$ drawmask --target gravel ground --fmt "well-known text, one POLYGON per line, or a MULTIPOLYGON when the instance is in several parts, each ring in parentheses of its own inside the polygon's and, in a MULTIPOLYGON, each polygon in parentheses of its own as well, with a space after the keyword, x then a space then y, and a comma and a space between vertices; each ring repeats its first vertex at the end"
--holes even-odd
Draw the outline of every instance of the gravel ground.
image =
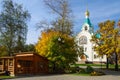
POLYGON ((48 75, 44 76, 46 75, 42 76, 38 76, 26 77, 20 77, 13 79, 6 79, 9 80, 120 80, 120 70, 119 72, 117 71, 112 71, 104 70, 104 72, 108 75, 100 76, 84 76, 70 75, 66 75, 68 74, 62 75, 48 75))

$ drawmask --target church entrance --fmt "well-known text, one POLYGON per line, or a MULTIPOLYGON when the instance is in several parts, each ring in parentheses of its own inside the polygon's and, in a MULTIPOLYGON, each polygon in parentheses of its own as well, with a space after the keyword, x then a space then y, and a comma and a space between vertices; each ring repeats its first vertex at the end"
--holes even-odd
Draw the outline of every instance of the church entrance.
POLYGON ((86 61, 87 59, 86 55, 81 55, 80 59, 82 60, 80 61, 86 61))

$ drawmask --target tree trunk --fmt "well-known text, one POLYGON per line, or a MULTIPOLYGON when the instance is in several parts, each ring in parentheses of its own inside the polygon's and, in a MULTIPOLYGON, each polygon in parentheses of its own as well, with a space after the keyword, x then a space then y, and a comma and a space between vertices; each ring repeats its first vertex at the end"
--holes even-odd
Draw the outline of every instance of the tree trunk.
POLYGON ((55 72, 56 68, 55 62, 53 62, 53 72, 55 72))
POLYGON ((118 71, 118 56, 116 52, 115 55, 115 71, 118 71))
POLYGON ((106 69, 109 69, 109 61, 107 56, 107 58, 106 69))

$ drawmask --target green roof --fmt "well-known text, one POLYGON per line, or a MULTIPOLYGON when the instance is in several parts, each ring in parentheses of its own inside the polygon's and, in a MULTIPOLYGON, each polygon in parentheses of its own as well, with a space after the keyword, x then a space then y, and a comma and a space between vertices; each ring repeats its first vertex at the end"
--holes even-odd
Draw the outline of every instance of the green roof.
POLYGON ((86 23, 91 26, 89 27, 92 27, 92 25, 89 18, 86 18, 85 20, 85 24, 86 23))
POLYGON ((101 37, 100 33, 98 33, 94 36, 97 36, 95 37, 99 39, 101 37))

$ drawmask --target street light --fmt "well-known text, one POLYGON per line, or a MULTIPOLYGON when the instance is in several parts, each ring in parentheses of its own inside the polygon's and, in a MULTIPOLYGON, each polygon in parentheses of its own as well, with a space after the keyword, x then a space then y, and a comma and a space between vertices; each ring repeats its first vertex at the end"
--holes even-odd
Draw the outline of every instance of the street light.
POLYGON ((58 40, 59 42, 64 43, 65 42, 63 38, 59 37, 58 40))
POLYGON ((58 41, 61 41, 61 38, 59 36, 58 41))

